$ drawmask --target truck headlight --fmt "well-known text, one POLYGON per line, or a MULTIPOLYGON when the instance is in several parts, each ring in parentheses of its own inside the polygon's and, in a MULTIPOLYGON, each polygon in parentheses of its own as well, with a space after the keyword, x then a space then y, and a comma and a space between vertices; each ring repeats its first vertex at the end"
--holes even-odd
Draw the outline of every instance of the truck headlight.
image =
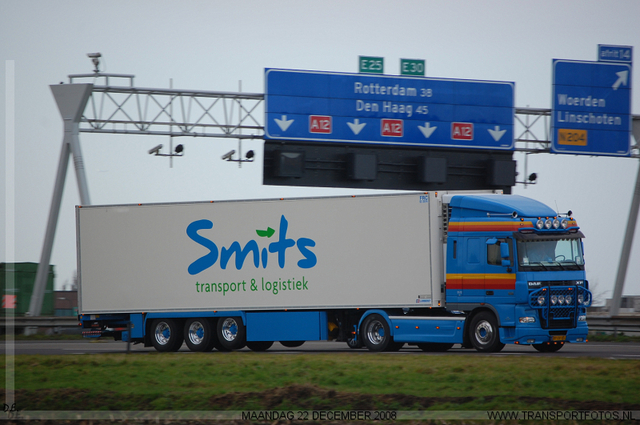
POLYGON ((579 294, 577 299, 579 304, 583 304, 584 302, 584 298, 583 294, 579 294))
POLYGON ((528 317, 520 317, 519 320, 520 323, 533 323, 535 322, 535 318, 530 316, 526 316, 528 317))
POLYGON ((565 299, 564 295, 559 295, 558 298, 558 302, 561 306, 564 303, 565 299))
POLYGON ((551 298, 551 303, 552 305, 556 305, 558 302, 558 297, 556 295, 552 295, 551 298))
POLYGON ((567 295, 565 298, 565 301, 567 305, 570 305, 571 304, 573 299, 571 295, 567 295))
POLYGON ((538 304, 542 306, 543 305, 545 304, 546 300, 545 296, 539 296, 537 300, 538 304))
POLYGON ((544 226, 544 220, 540 219, 538 221, 537 219, 536 226, 538 229, 542 229, 544 226))

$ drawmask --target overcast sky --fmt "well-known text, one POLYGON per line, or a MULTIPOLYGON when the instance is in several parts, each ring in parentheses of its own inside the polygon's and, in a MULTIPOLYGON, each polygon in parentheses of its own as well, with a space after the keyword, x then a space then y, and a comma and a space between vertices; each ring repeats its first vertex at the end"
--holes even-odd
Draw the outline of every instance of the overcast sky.
MULTIPOLYGON (((241 80, 242 91, 264 93, 264 67, 356 72, 358 55, 384 56, 386 74, 398 74, 399 58, 425 58, 429 77, 515 81, 517 107, 551 108, 551 66, 553 58, 596 61, 597 44, 634 46, 636 56, 640 45, 640 4, 637 0, 535 1, 357 1, 108 1, 25 1, 1 0, 0 9, 0 166, 4 168, 0 176, 0 262, 5 262, 13 249, 15 262, 39 262, 63 134, 63 125, 49 85, 68 81, 68 74, 89 73, 94 69, 86 54, 101 51, 103 72, 134 74, 136 87, 168 87, 172 78, 174 88, 216 91, 237 91, 241 80), (16 128, 13 139, 15 175, 7 182, 5 176, 7 129, 16 128), (7 207, 15 210, 14 247, 6 249, 7 207), (1 202, 14 190, 16 204, 1 202), (15 92, 15 102, 7 106, 7 93, 15 92)), ((175 159, 171 169, 168 159, 148 155, 149 148, 161 143, 168 145, 168 137, 80 134, 92 204, 189 201, 349 194, 350 190, 274 187, 262 186, 262 141, 244 142, 245 149, 255 149, 257 161, 242 167, 220 160, 222 154, 237 147, 237 141, 207 138, 180 140, 185 146, 185 157, 175 159)), ((528 172, 538 173, 538 184, 529 187, 517 186, 513 192, 534 198, 562 211, 572 210, 584 233, 588 278, 600 298, 611 297, 638 168, 638 159, 544 154, 528 156, 528 172)), ((52 259, 57 271, 56 286, 70 285, 76 265, 74 206, 80 202, 72 164, 70 164, 52 259)), ((640 242, 634 243, 624 294, 640 295, 640 242)), ((638 92, 632 94, 632 113, 640 114, 638 92)), ((524 173, 524 154, 515 154, 521 179, 524 173)), ((636 67, 631 81, 640 81, 636 67)))

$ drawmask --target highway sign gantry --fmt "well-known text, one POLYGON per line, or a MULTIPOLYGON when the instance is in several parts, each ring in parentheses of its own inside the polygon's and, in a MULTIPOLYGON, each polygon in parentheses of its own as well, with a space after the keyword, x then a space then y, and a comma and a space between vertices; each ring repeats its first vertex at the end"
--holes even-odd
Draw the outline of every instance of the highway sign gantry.
POLYGON ((392 76, 277 69, 265 69, 265 139, 319 142, 352 143, 372 143, 376 144, 505 150, 514 150, 513 124, 514 116, 514 83, 510 82, 392 76))
POLYGON ((553 64, 553 88, 551 134, 551 152, 558 153, 614 156, 630 156, 631 116, 630 112, 631 98, 631 65, 623 63, 575 61, 554 59, 553 64))

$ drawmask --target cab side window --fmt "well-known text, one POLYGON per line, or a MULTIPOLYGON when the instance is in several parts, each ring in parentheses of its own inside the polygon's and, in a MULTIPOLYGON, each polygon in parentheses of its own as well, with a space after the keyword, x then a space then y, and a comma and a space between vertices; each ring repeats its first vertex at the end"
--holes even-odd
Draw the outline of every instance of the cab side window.
POLYGON ((500 266, 502 264, 500 252, 500 245, 498 244, 494 244, 490 245, 487 245, 487 264, 500 266))

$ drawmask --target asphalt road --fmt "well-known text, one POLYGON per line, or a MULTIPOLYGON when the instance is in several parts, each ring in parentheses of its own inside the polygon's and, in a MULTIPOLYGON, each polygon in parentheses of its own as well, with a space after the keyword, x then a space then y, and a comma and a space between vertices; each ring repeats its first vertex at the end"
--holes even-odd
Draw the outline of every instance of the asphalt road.
MULTIPOLYGON (((612 359, 640 359, 640 343, 615 343, 592 342, 584 344, 568 344, 556 353, 540 353, 530 346, 507 345, 501 352, 488 354, 478 352, 472 349, 463 349, 456 345, 446 353, 449 355, 464 355, 471 356, 476 355, 503 356, 516 355, 539 356, 584 357, 592 357, 612 359)), ((127 349, 127 343, 103 340, 67 340, 63 341, 15 341, 14 354, 18 355, 25 354, 57 355, 64 354, 92 354, 125 353, 127 349)), ((303 353, 352 352, 368 353, 375 356, 379 353, 369 353, 364 349, 353 350, 347 347, 346 343, 318 341, 310 341, 298 348, 287 348, 276 342, 266 353, 290 354, 303 353)), ((389 355, 439 355, 443 353, 426 353, 413 346, 406 345, 400 352, 382 354, 389 355)), ((141 345, 130 345, 130 351, 137 354, 155 352, 151 346, 146 348, 141 345)), ((0 351, 3 356, 7 353, 7 345, 3 340, 0 351)), ((179 352, 189 355, 190 352, 184 344, 179 352)), ((221 353, 215 350, 211 355, 225 354, 232 355, 234 353, 221 353)), ((251 351, 246 348, 240 351, 251 351)))

